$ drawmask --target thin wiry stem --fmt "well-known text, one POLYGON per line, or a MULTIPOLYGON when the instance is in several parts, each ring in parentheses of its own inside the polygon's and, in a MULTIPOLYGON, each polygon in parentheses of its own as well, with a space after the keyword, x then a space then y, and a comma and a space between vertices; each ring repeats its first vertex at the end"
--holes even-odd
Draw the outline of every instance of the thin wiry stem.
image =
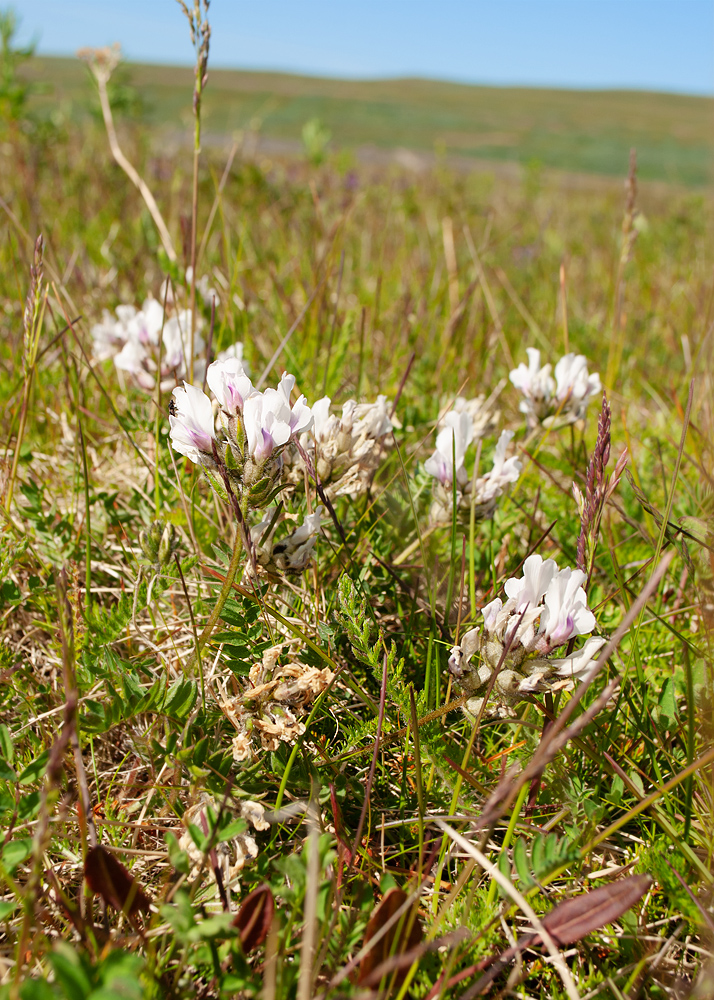
POLYGON ((127 158, 120 147, 114 123, 107 91, 107 83, 118 61, 118 52, 112 54, 112 50, 83 49, 77 54, 89 63, 97 84, 101 108, 111 152, 115 160, 139 191, 146 204, 159 233, 162 244, 169 259, 173 264, 178 260, 168 228, 165 223, 152 192, 131 162, 127 158))

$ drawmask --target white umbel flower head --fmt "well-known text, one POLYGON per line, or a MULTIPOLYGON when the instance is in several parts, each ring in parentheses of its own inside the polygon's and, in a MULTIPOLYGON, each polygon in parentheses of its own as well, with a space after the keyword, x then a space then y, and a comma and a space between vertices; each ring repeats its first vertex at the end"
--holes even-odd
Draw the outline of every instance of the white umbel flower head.
POLYGON ((202 456, 211 456, 215 434, 213 410, 209 397, 200 389, 184 381, 184 387, 175 387, 169 417, 171 442, 174 449, 195 463, 202 464, 202 456))
POLYGON ((521 392, 520 411, 526 415, 528 425, 532 430, 540 424, 547 426, 553 423, 569 424, 585 418, 589 398, 602 390, 599 374, 589 374, 585 356, 569 353, 559 360, 553 373, 550 364, 540 366, 540 351, 535 348, 527 348, 528 366, 522 363, 509 374, 510 382, 521 392))
MULTIPOLYGON (((494 698, 509 707, 515 704, 525 696, 554 687, 572 686, 573 681, 587 679, 594 668, 594 655, 605 642, 601 637, 591 636, 581 649, 561 659, 550 658, 549 654, 575 636, 589 634, 595 627, 595 617, 587 607, 586 596, 582 586, 584 574, 568 567, 559 570, 554 560, 534 554, 525 560, 522 577, 508 579, 505 585, 506 601, 498 597, 482 608, 483 628, 470 629, 451 651, 449 670, 468 696, 475 695, 488 684, 495 671, 494 698)), ((466 708, 473 715, 476 702, 481 709, 483 699, 470 698, 466 708)))

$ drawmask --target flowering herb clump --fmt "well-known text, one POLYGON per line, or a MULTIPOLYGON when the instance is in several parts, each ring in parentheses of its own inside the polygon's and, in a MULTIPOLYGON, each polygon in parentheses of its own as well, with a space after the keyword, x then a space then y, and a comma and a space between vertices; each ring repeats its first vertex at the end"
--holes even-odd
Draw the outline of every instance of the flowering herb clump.
POLYGON ((553 372, 551 364, 540 365, 540 350, 527 347, 528 365, 522 363, 508 374, 510 381, 521 393, 520 411, 525 414, 528 427, 531 431, 541 425, 545 427, 571 424, 584 419, 590 399, 602 391, 599 374, 589 374, 586 356, 568 353, 558 361, 553 372))
POLYGON ((591 636, 580 650, 556 659, 551 654, 574 638, 590 634, 596 626, 595 617, 588 607, 583 584, 587 577, 581 570, 568 568, 559 569, 554 560, 535 554, 525 560, 522 577, 509 579, 505 585, 506 601, 496 598, 482 609, 483 627, 470 629, 451 650, 448 669, 469 698, 466 704, 468 714, 479 715, 485 698, 477 695, 487 689, 496 673, 492 686, 496 711, 511 708, 525 696, 557 686, 572 686, 574 681, 586 678, 595 654, 606 641, 601 637, 591 636))

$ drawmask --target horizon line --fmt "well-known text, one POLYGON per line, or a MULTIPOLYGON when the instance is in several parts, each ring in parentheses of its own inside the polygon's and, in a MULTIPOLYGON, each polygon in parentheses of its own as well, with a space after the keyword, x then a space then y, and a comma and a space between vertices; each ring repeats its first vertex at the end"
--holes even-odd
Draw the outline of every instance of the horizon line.
MULTIPOLYGON (((613 84, 603 85, 513 82, 493 82, 470 80, 461 78, 427 75, 416 73, 403 73, 376 75, 360 75, 356 74, 338 75, 328 73, 271 67, 215 65, 209 67, 209 76, 211 71, 290 76, 308 79, 353 83, 371 83, 409 81, 434 83, 477 88, 559 91, 565 92, 647 94, 714 99, 714 86, 709 91, 613 84)), ((184 69, 193 70, 194 62, 155 59, 150 61, 122 57, 121 63, 127 65, 184 69)), ((36 51, 32 58, 41 58, 75 60, 76 53, 36 51)))

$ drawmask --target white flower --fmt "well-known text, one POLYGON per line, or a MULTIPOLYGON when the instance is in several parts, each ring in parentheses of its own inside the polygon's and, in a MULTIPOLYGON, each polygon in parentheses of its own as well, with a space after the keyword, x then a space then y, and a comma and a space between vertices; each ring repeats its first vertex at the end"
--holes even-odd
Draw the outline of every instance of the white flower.
POLYGON ((295 435, 308 430, 312 423, 312 413, 302 395, 291 408, 290 395, 296 379, 291 375, 283 375, 278 389, 268 389, 261 393, 256 393, 244 400, 243 417, 249 453, 257 463, 261 463, 269 458, 275 449, 282 447, 295 435))
MULTIPOLYGON (((163 331, 162 371, 175 371, 179 378, 184 377, 188 372, 190 353, 191 327, 191 313, 187 309, 182 311, 166 320, 163 331)), ((194 358, 204 350, 205 345, 198 328, 199 323, 194 334, 194 358)), ((196 375, 196 364, 194 364, 194 375, 196 375)))
POLYGON ((506 583, 504 588, 508 597, 516 600, 515 609, 518 614, 526 608, 539 605, 543 598, 554 576, 559 570, 554 560, 550 559, 543 560, 539 554, 533 554, 525 560, 523 567, 523 575, 520 579, 510 578, 506 583))
POLYGON ((451 407, 438 422, 436 430, 441 430, 446 424, 447 412, 468 413, 472 420, 474 437, 474 442, 495 431, 496 421, 499 415, 499 411, 493 408, 493 403, 498 393, 499 386, 488 398, 482 394, 474 398, 468 399, 462 396, 456 396, 451 407))
POLYGON ((596 624, 594 615, 587 607, 587 598, 582 585, 586 579, 586 574, 578 569, 565 568, 557 573, 550 582, 544 598, 545 607, 540 622, 538 645, 544 652, 562 645, 575 635, 582 635, 592 632, 596 624))
POLYGON ((529 652, 536 649, 542 654, 546 654, 575 636, 591 633, 596 624, 594 616, 587 606, 587 599, 582 584, 586 578, 584 572, 567 567, 559 571, 556 562, 534 554, 525 559, 522 578, 509 578, 505 584, 506 602, 497 597, 482 609, 485 633, 500 641, 509 643, 512 648, 519 645, 529 652))
POLYGON ((117 370, 125 371, 135 376, 142 387, 148 390, 152 388, 155 383, 155 378, 149 373, 150 357, 146 348, 137 340, 130 339, 125 342, 121 350, 114 356, 114 363, 117 370))
POLYGON ((520 411, 537 421, 541 420, 546 416, 557 385, 551 375, 551 364, 540 366, 540 351, 535 348, 527 348, 528 366, 522 363, 514 370, 510 372, 509 379, 514 386, 521 391, 524 397, 519 406, 520 411))
POLYGON ((357 404, 352 401, 348 401, 343 408, 342 422, 345 427, 349 424, 352 433, 353 439, 357 440, 361 438, 375 440, 383 437, 391 431, 393 426, 389 416, 387 408, 388 400, 386 395, 379 395, 374 403, 365 403, 357 404))
POLYGON ((588 680, 597 663, 593 658, 595 653, 606 643, 605 637, 591 636, 586 641, 582 648, 569 656, 562 658, 554 658, 549 661, 555 673, 559 676, 576 679, 584 682, 588 680))
POLYGON ((288 412, 287 419, 291 429, 291 434, 299 434, 306 431, 312 426, 313 420, 312 413, 304 395, 300 395, 297 401, 291 407, 290 398, 296 382, 295 376, 285 373, 281 377, 277 390, 266 390, 265 395, 275 392, 283 399, 288 412))
POLYGON ((244 350, 244 346, 241 341, 237 341, 216 355, 215 361, 226 361, 230 359, 236 359, 241 362, 246 375, 250 376, 250 368, 243 356, 244 350))
POLYGON ((336 415, 330 413, 330 407, 331 401, 330 397, 325 396, 313 403, 311 408, 314 420, 313 425, 313 434, 316 441, 320 443, 329 439, 339 427, 340 421, 336 415))
POLYGON ((212 455, 212 445, 215 435, 213 409, 209 397, 200 389, 184 381, 184 388, 176 387, 173 391, 172 411, 169 418, 171 428, 170 435, 173 448, 196 463, 200 463, 202 454, 212 455))
POLYGON ((314 512, 306 516, 302 524, 286 538, 277 543, 273 546, 272 557, 276 564, 282 569, 294 571, 302 571, 307 564, 313 552, 320 529, 320 522, 325 509, 319 505, 314 512))
POLYGON ((209 387, 218 401, 223 411, 230 415, 235 415, 243 410, 244 402, 255 392, 251 382, 245 371, 242 361, 236 358, 230 358, 226 360, 216 360, 208 368, 206 379, 209 387))
POLYGON ((473 439, 473 422, 470 413, 449 411, 444 419, 445 428, 437 435, 435 452, 425 463, 425 470, 444 486, 449 486, 453 481, 455 468, 456 481, 462 485, 469 481, 464 462, 466 452, 473 439))
POLYGON ((556 364, 554 373, 556 382, 556 398, 559 405, 565 403, 564 408, 578 414, 579 418, 584 415, 587 403, 591 396, 601 392, 602 388, 600 378, 597 373, 589 375, 585 356, 571 353, 566 355, 556 364))
POLYGON ((518 408, 527 416, 528 425, 532 428, 555 419, 564 423, 572 423, 585 417, 588 401, 595 394, 601 391, 601 382, 598 374, 589 375, 585 356, 569 353, 559 360, 552 376, 550 364, 540 367, 540 352, 534 348, 527 348, 529 362, 528 366, 522 363, 509 374, 510 380, 523 396, 518 408))
POLYGON ((477 482, 477 494, 476 498, 478 504, 487 504, 499 497, 504 493, 508 485, 517 481, 522 467, 519 459, 515 456, 506 459, 507 448, 514 435, 512 431, 504 430, 499 437, 494 454, 493 468, 477 482))

